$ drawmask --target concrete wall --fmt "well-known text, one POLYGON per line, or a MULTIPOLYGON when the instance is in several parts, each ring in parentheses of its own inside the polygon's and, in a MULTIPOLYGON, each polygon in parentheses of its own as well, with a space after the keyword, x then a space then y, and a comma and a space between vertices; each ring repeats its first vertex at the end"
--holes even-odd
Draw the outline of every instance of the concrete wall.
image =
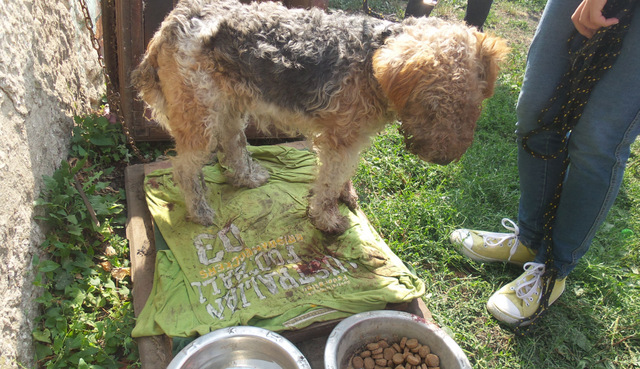
MULTIPOLYGON (((34 271, 30 264, 44 237, 44 232, 33 219, 34 211, 32 204, 42 185, 42 176, 52 174, 62 160, 66 158, 74 116, 88 112, 92 103, 96 103, 104 89, 96 52, 91 46, 88 32, 84 25, 84 19, 78 0, 3 0, 0 15, 0 368, 34 367, 32 333, 34 318, 39 314, 34 300, 39 292, 33 285, 34 271)), ((95 14, 99 0, 88 1, 95 14)))

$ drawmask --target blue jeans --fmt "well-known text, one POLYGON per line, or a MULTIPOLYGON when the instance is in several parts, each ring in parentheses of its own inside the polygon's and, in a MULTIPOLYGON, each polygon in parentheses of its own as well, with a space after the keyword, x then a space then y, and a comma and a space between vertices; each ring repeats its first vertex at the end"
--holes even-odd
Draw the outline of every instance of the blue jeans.
MULTIPOLYGON (((546 107, 569 63, 567 41, 574 30, 570 17, 581 0, 550 0, 547 4, 529 51, 525 76, 517 107, 517 132, 519 143, 518 161, 521 191, 518 219, 522 243, 538 251, 536 262, 545 263, 546 251, 543 244, 545 213, 560 180, 565 179, 552 235, 554 261, 561 277, 568 275, 588 249, 597 230, 604 220, 618 193, 632 144, 640 132, 640 10, 636 10, 629 30, 624 40, 621 53, 614 65, 597 84, 591 94, 583 115, 571 133, 567 151, 571 162, 565 177, 560 179, 563 167, 563 158, 548 160, 536 158, 524 151, 521 144, 522 137, 539 126, 538 120, 541 110, 546 107)), ((562 137, 557 133, 548 133, 531 136, 528 142, 530 148, 541 153, 554 153, 561 147, 562 137)))

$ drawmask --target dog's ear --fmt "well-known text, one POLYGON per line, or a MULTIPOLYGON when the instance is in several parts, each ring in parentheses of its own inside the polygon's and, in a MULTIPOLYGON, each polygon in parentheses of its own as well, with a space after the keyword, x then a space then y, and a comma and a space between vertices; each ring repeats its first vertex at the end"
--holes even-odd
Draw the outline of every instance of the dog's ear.
POLYGON ((477 58, 479 62, 479 79, 486 82, 486 87, 483 91, 483 95, 486 99, 493 95, 495 82, 499 71, 499 65, 509 52, 510 50, 506 43, 503 39, 479 32, 475 32, 475 36, 477 40, 477 58))
POLYGON ((427 57, 427 54, 416 54, 406 60, 402 59, 402 54, 384 48, 376 51, 373 58, 373 66, 374 76, 382 89, 397 111, 401 111, 405 106, 411 94, 417 85, 423 78, 425 74, 415 65, 429 62, 425 60, 416 60, 427 57))

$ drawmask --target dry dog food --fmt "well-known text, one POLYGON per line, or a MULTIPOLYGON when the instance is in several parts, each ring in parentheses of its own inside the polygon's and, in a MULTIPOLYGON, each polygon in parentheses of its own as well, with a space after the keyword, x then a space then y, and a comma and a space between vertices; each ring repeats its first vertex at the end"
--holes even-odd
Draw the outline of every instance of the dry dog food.
POLYGON ((417 339, 413 338, 402 337, 399 342, 390 343, 386 340, 382 340, 368 344, 361 350, 355 353, 351 360, 349 369, 439 369, 439 357, 432 353, 428 345, 422 345, 417 339))

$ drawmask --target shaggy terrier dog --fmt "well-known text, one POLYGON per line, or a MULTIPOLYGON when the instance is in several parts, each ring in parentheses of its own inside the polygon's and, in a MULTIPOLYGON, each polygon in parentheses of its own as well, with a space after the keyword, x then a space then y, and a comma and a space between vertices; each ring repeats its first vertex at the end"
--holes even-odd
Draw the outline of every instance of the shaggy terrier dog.
POLYGON ((339 213, 338 200, 353 208, 357 207, 357 197, 350 181, 358 163, 359 153, 370 144, 371 137, 397 118, 408 150, 426 161, 443 164, 459 159, 471 144, 482 101, 492 95, 499 62, 507 52, 506 42, 457 23, 430 18, 410 19, 397 23, 339 12, 327 13, 318 9, 290 9, 273 2, 242 4, 233 0, 182 0, 167 17, 149 44, 144 58, 131 77, 141 97, 152 109, 155 119, 168 129, 175 140, 177 155, 173 162, 174 176, 184 195, 190 220, 211 226, 215 215, 205 198, 206 191, 201 170, 213 151, 218 153, 230 183, 236 186, 257 187, 268 181, 269 173, 252 159, 247 151, 244 130, 249 117, 259 125, 274 127, 284 132, 302 134, 312 141, 320 161, 309 199, 308 215, 313 224, 324 233, 340 234, 349 227, 348 219, 339 213))

